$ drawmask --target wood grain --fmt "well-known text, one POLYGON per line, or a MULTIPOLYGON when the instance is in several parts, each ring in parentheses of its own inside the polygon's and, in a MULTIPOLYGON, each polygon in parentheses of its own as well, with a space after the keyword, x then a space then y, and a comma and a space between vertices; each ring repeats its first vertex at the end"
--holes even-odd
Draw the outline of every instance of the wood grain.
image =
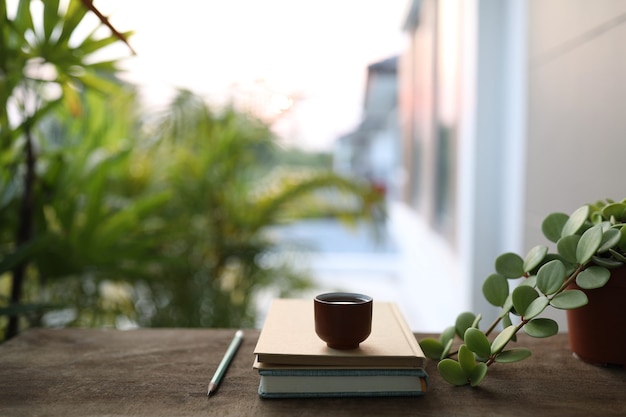
POLYGON ((522 336, 517 344, 533 349, 533 356, 520 363, 494 365, 480 388, 452 387, 441 380, 432 361, 427 362, 427 370, 430 375, 430 391, 422 398, 366 398, 263 400, 257 394, 259 376, 252 368, 254 347, 259 334, 258 330, 246 330, 243 343, 216 394, 208 400, 206 396, 207 384, 236 331, 228 329, 147 329, 129 331, 66 329, 58 330, 34 329, 0 346, 0 416, 42 415, 67 417, 104 415, 173 416, 328 416, 376 415, 405 416, 617 416, 626 416, 626 370, 601 368, 586 364, 573 357, 568 348, 567 334, 547 339, 534 339, 522 336))

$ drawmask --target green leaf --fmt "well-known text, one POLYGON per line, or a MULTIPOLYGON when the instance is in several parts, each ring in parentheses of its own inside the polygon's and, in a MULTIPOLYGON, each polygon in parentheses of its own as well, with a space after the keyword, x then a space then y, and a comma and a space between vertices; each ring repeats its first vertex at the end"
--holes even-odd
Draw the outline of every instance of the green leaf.
POLYGON ((491 354, 498 354, 514 336, 516 332, 516 326, 512 325, 507 327, 500 333, 498 335, 493 341, 491 345, 491 354))
POLYGON ((448 342, 454 339, 456 330, 455 326, 448 326, 440 335, 439 340, 444 347, 448 342))
POLYGON ((552 260, 541 267, 538 272, 537 277, 537 286, 541 292, 547 295, 553 294, 561 288, 566 278, 566 269, 564 264, 558 260, 552 260))
POLYGON ((616 219, 622 219, 626 211, 626 204, 622 203, 611 203, 602 208, 602 214, 604 218, 609 219, 613 217, 616 219))
POLYGON ((575 264, 577 263, 576 252, 580 239, 580 235, 573 235, 565 236, 557 241, 557 250, 558 254, 562 256, 565 260, 571 263, 575 264))
POLYGON ((479 328, 479 324, 482 319, 482 315, 480 312, 479 315, 478 313, 472 323, 471 327, 474 328, 479 328))
POLYGON ((43 24, 44 28, 44 34, 46 39, 50 39, 52 33, 55 27, 59 21, 58 9, 59 5, 59 0, 48 0, 44 2, 43 24))
POLYGON ((516 348, 504 351, 497 355, 495 361, 499 363, 511 363, 520 361, 527 358, 527 357, 531 356, 531 351, 526 348, 516 348))
POLYGON ((79 23, 80 23, 88 10, 82 3, 81 0, 70 0, 66 13, 65 18, 63 24, 63 29, 61 34, 59 37, 59 42, 67 42, 79 23))
POLYGON ((119 93, 121 90, 119 85, 107 79, 91 73, 86 72, 75 78, 77 78, 86 88, 91 88, 99 92, 104 93, 110 94, 119 93))
POLYGON ((511 325, 512 325, 512 321, 510 315, 511 314, 507 314, 503 316, 502 317, 502 324, 505 328, 511 325))
POLYGON ((589 206, 586 205, 581 207, 576 210, 570 215, 561 232, 561 237, 562 237, 578 233, 582 228, 586 221, 589 215, 590 210, 589 206))
MULTIPOLYGON (((626 263, 626 256, 623 254, 613 249, 610 249, 609 251, 612 257, 613 257, 618 261, 624 263, 626 263)), ((622 230, 625 230, 623 227, 622 230)))
POLYGON ((0 259, 0 275, 13 269, 17 264, 21 263, 30 258, 35 258, 40 251, 45 251, 47 246, 54 242, 52 234, 40 234, 39 236, 32 239, 27 243, 19 247, 12 253, 5 253, 0 259))
POLYGON ((579 274, 576 279, 576 284, 580 287, 586 289, 591 289, 603 287, 609 280, 611 276, 611 274, 609 270, 603 267, 595 266, 591 266, 586 269, 579 274))
POLYGON ((600 211, 595 211, 590 214, 590 220, 592 224, 599 224, 603 222, 604 220, 600 211))
POLYGON ((626 225, 625 225, 620 228, 620 232, 621 236, 620 243, 617 245, 623 250, 625 250, 626 248, 626 225))
POLYGON ((518 255, 514 253, 509 252, 501 255, 496 258, 495 265, 496 272, 508 278, 516 278, 521 277, 524 273, 524 260, 518 255))
POLYGON ((509 287, 507 279, 503 275, 497 274, 491 274, 483 283, 482 291, 485 298, 488 302, 495 306, 502 307, 509 293, 509 287))
POLYGON ((471 386, 474 387, 478 386, 482 381, 486 375, 488 368, 486 364, 481 362, 476 364, 469 377, 471 386))
POLYGON ((552 213, 546 217, 542 223, 541 228, 544 235, 548 240, 555 243, 561 238, 564 225, 566 224, 569 218, 568 214, 562 213, 552 213))
MULTIPOLYGON (((621 266, 625 264, 624 263, 623 261, 612 258, 606 258, 598 256, 592 256, 591 261, 595 264, 600 267, 609 268, 616 268, 621 266)), ((611 254, 615 257, 613 253, 611 254)))
POLYGON ((464 312, 459 315, 456 320, 455 325, 455 330, 457 335, 462 339, 464 336, 466 330, 471 327, 476 317, 474 313, 468 312, 464 312))
POLYGON ((15 22, 20 28, 23 33, 28 29, 34 29, 33 21, 31 12, 30 7, 30 1, 20 1, 19 3, 17 12, 15 16, 15 22))
POLYGON ((464 372, 468 378, 471 372, 476 365, 476 360, 473 352, 464 344, 459 347, 458 356, 458 361, 461 368, 464 372))
POLYGON ((491 354, 491 349, 489 341, 486 336, 483 332, 476 328, 468 328, 465 333, 464 338, 465 343, 469 349, 473 352, 480 358, 484 359, 488 358, 491 354))
POLYGON ((597 251, 603 239, 603 234, 601 225, 596 225, 585 231, 582 235, 578 244, 576 254, 576 259, 579 264, 586 264, 597 251))
MULTIPOLYGON (((79 47, 84 53, 89 54, 93 53, 102 49, 119 41, 119 37, 112 35, 110 36, 101 38, 89 37, 84 40, 79 46, 79 47)), ((128 31, 120 34, 127 39, 132 35, 132 31, 128 31)))
MULTIPOLYGON (((507 314, 502 317, 502 324, 503 328, 509 327, 509 326, 513 325, 510 315, 511 314, 507 314)), ((515 334, 511 340, 512 341, 514 342, 517 341, 517 335, 515 334)))
POLYGON ((596 253, 604 253, 618 245, 621 239, 621 235, 620 231, 614 228, 609 228, 604 231, 601 244, 596 253))
POLYGON ((542 313, 549 304, 549 300, 546 296, 541 296, 534 300, 528 307, 524 316, 525 320, 529 320, 533 318, 542 313))
POLYGON ((78 92, 71 84, 67 83, 61 84, 63 100, 67 108, 73 116, 80 116, 82 109, 81 102, 81 98, 78 92))
POLYGON ((558 333, 558 323, 552 319, 546 318, 535 318, 526 323, 523 328, 526 333, 531 336, 537 338, 543 338, 552 336, 558 333))
POLYGON ((446 358, 450 353, 451 348, 453 343, 453 339, 451 339, 447 341, 447 342, 444 346, 443 352, 441 354, 441 358, 440 356, 439 360, 442 360, 446 358))
POLYGON ((523 286, 522 285, 526 286, 535 287, 537 284, 537 277, 536 275, 532 275, 522 280, 519 284, 519 286, 523 286))
POLYGON ((440 374, 445 381, 453 385, 459 386, 468 385, 468 379, 465 373, 458 362, 451 359, 444 359, 438 363, 437 367, 440 374))
POLYGON ((509 314, 513 308, 512 298, 512 294, 509 294, 500 312, 499 318, 509 314))
POLYGON ((523 270, 527 273, 535 269, 544 259, 548 252, 548 246, 539 245, 534 247, 529 251, 524 260, 523 265, 523 270))
POLYGON ((588 299, 585 293, 579 290, 568 290, 563 292, 556 295, 550 302, 552 306, 558 309, 573 309, 578 308, 587 304, 588 303, 588 299))
POLYGON ((425 338, 418 342, 425 356, 431 359, 436 360, 440 359, 444 349, 444 345, 436 339, 432 338, 425 338))
POLYGON ((519 315, 524 316, 528 307, 535 299, 539 297, 539 293, 533 288, 528 286, 518 286, 513 290, 512 295, 512 299, 513 305, 516 311, 519 315))

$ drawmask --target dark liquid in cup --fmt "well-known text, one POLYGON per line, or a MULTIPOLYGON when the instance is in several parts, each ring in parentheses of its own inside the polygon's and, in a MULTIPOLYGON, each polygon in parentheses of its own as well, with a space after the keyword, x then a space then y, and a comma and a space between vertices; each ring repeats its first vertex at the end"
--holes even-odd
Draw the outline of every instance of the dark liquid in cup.
POLYGON ((366 297, 362 296, 355 295, 341 294, 327 294, 319 297, 318 296, 318 300, 328 303, 337 304, 360 304, 365 303, 370 301, 370 299, 366 297))

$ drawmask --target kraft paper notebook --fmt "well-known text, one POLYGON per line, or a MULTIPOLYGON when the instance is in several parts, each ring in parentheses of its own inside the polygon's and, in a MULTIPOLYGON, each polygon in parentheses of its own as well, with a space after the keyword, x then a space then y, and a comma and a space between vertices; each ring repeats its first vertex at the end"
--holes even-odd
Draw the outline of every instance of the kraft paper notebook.
POLYGON ((314 329, 313 300, 291 299, 277 299, 272 302, 254 352, 259 362, 273 364, 356 367, 398 367, 423 368, 425 359, 423 353, 396 304, 389 302, 374 302, 373 309, 372 331, 369 337, 357 349, 347 350, 330 349, 316 334, 314 329))

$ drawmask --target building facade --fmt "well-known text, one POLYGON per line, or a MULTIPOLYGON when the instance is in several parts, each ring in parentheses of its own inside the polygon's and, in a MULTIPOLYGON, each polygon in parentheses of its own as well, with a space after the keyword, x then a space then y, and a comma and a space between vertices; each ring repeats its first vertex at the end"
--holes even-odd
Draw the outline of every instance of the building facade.
MULTIPOLYGON (((424 329, 431 330, 451 321, 466 308, 495 318, 496 311, 483 300, 481 289, 483 280, 494 271, 494 259, 509 250, 523 254, 538 243, 547 244, 540 231, 541 220, 554 210, 569 213, 582 204, 606 198, 621 199, 626 197, 626 184, 620 172, 626 149, 626 121, 620 105, 626 97, 626 1, 613 0, 412 0, 403 28, 409 41, 398 62, 398 108, 403 172, 400 197, 392 205, 391 225, 408 254, 406 290, 430 295, 415 298, 423 303, 424 329)), ((557 313, 562 329, 565 320, 557 313)))
POLYGON ((365 179, 380 187, 389 197, 394 198, 398 196, 398 181, 400 150, 397 112, 398 102, 398 72, 397 68, 398 56, 394 56, 368 65, 361 120, 356 129, 338 138, 333 146, 334 166, 335 171, 365 179))

